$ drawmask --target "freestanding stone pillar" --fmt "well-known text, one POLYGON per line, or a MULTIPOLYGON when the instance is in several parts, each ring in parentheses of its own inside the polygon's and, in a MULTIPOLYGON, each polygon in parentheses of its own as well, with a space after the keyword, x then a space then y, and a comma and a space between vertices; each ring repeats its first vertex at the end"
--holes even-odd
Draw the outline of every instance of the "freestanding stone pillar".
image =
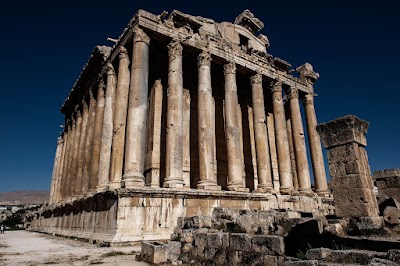
MULTIPOLYGON (((116 76, 113 65, 109 61, 106 66, 107 76, 106 92, 105 101, 102 133, 101 140, 101 144, 100 155, 98 180, 97 191, 103 191, 107 189, 109 185, 110 168, 111 156, 111 150, 113 135, 113 110, 115 105, 116 83, 116 76)), ((120 184, 120 181, 117 182, 120 184)))
POLYGON ((167 125, 166 148, 166 178, 163 185, 164 187, 175 188, 183 188, 184 184, 183 177, 183 82, 182 59, 182 45, 177 41, 172 41, 168 46, 169 61, 168 84, 167 115, 167 125))
POLYGON ((104 114, 104 109, 105 103, 104 94, 105 84, 101 78, 97 94, 96 114, 94 126, 92 146, 92 155, 90 168, 89 191, 92 192, 97 188, 98 182, 99 165, 100 157, 101 143, 102 133, 104 114))
POLYGON ((307 194, 312 193, 309 168, 305 141, 305 137, 302 120, 299 102, 299 91, 295 88, 291 88, 289 92, 289 97, 291 118, 292 132, 296 162, 296 167, 299 187, 298 190, 300 193, 307 194))
POLYGON ((129 64, 130 61, 127 49, 122 46, 119 49, 119 61, 118 76, 116 97, 115 104, 115 108, 114 121, 111 159, 110 176, 110 188, 117 188, 121 186, 122 173, 123 169, 123 164, 125 140, 125 136, 127 116, 128 100, 130 77, 129 64))
POLYGON ((364 147, 367 145, 365 136, 369 127, 369 123, 353 115, 349 115, 326 123, 319 124, 316 129, 321 136, 324 147, 328 149, 328 158, 330 174, 332 179, 331 183, 334 197, 336 215, 340 217, 375 217, 379 215, 377 203, 373 190, 373 185, 366 151, 364 147))
POLYGON ((281 194, 290 194, 293 189, 293 184, 291 168, 291 163, 288 139, 285 116, 284 105, 282 97, 282 83, 278 80, 273 83, 271 87, 273 110, 274 114, 275 126, 276 145, 277 147, 278 163, 280 182, 280 190, 281 194))
POLYGON ((270 154, 268 140, 267 124, 265 111, 264 100, 264 96, 262 84, 262 74, 256 74, 251 77, 252 92, 253 114, 254 131, 256 151, 257 165, 258 185, 257 192, 266 192, 270 193, 273 189, 271 167, 270 154))
MULTIPOLYGON (((314 176, 315 186, 315 191, 318 195, 323 196, 328 196, 329 192, 327 184, 325 168, 322 150, 320 137, 316 130, 317 123, 317 119, 314 106, 314 97, 313 93, 309 93, 303 98, 303 102, 306 116, 307 129, 309 141, 311 158, 314 176)), ((295 70, 299 73, 301 80, 307 83, 311 91, 314 91, 313 86, 314 82, 319 78, 319 74, 313 71, 312 64, 306 63, 295 70)))
POLYGON ((213 126, 214 115, 213 110, 212 83, 211 85, 211 53, 204 51, 198 56, 198 132, 199 166, 199 182, 197 185, 197 189, 218 190, 222 189, 217 184, 215 173, 214 155, 216 142, 215 139, 215 132, 213 126))
POLYGON ((127 122, 126 142, 125 151, 125 167, 123 179, 126 188, 139 187, 145 185, 144 170, 145 154, 146 132, 148 101, 148 85, 149 63, 149 45, 150 39, 142 29, 136 28, 134 32, 132 59, 131 74, 129 98, 129 102, 127 122))
POLYGON ((228 63, 224 65, 225 87, 225 124, 227 148, 228 177, 227 189, 233 191, 250 191, 243 186, 243 178, 242 174, 243 170, 243 166, 242 155, 243 153, 240 136, 241 137, 238 114, 238 100, 236 78, 236 67, 235 63, 228 63))

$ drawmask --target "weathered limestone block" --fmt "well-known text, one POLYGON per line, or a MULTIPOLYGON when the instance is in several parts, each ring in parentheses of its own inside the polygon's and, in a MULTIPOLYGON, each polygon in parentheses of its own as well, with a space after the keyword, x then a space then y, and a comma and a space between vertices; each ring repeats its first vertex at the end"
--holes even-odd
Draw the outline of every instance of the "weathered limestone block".
POLYGON ((346 116, 326 123, 317 125, 317 131, 321 136, 324 147, 328 149, 328 160, 330 172, 332 179, 332 188, 334 196, 336 211, 336 215, 340 217, 353 217, 378 216, 378 210, 377 202, 374 194, 367 154, 364 148, 366 145, 366 135, 369 123, 354 116, 346 116))
POLYGON ((285 251, 285 249, 284 238, 280 236, 270 235, 254 235, 251 239, 252 251, 260 253, 264 255, 283 255, 285 251))
POLYGON ((330 257, 332 250, 327 248, 314 248, 316 249, 311 249, 307 251, 305 257, 309 260, 324 260, 330 257))
POLYGON ((384 213, 383 212, 385 222, 391 225, 399 225, 400 223, 400 209, 393 207, 389 206, 385 208, 384 213))
POLYGON ((241 251, 246 251, 250 250, 251 246, 251 236, 247 234, 241 233, 231 233, 230 236, 230 248, 234 250, 241 251))
POLYGON ((143 241, 142 243, 141 256, 142 260, 146 261, 147 262, 157 264, 167 262, 168 255, 167 254, 167 245, 163 243, 155 241, 153 242, 143 241))
POLYGON ((378 187, 378 191, 380 199, 383 199, 388 197, 392 197, 399 201, 400 201, 400 169, 385 169, 387 170, 375 171, 373 177, 375 181, 376 186, 378 187))

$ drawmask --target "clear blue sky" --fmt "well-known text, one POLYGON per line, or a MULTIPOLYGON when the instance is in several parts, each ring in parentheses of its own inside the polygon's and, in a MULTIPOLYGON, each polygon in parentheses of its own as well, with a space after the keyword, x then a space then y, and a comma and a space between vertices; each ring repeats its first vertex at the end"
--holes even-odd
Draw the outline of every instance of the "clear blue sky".
POLYGON ((372 170, 391 168, 400 168, 400 124, 399 113, 400 85, 399 81, 400 3, 394 0, 368 1, 355 0, 347 1, 239 1, 239 5, 231 1, 152 1, 148 0, 136 1, 115 0, 111 1, 41 1, 14 0, 0 2, 0 78, 0 191, 49 188, 56 143, 63 117, 59 109, 96 44, 108 44, 106 37, 117 38, 137 9, 141 8, 157 14, 165 10, 170 11, 177 9, 187 13, 212 18, 218 21, 231 21, 247 7, 266 24, 262 33, 268 36, 271 44, 269 53, 286 60, 296 67, 307 61, 322 75, 314 87, 319 95, 316 99, 317 116, 320 123, 348 114, 354 114, 372 123, 367 137, 369 158, 372 170))

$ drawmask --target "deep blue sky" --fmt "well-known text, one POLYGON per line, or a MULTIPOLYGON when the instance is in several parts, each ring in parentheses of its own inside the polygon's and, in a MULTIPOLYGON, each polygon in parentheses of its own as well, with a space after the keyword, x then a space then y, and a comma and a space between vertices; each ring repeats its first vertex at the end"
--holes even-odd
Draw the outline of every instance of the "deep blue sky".
POLYGON ((354 114, 370 122, 367 148, 372 170, 391 168, 400 168, 399 111, 400 88, 399 81, 400 3, 394 0, 366 1, 357 0, 345 1, 239 1, 238 5, 231 1, 145 1, 79 1, 75 0, 63 1, 15 1, 0 2, 0 78, 0 191, 28 189, 49 189, 57 137, 64 119, 59 109, 96 44, 108 44, 106 37, 117 38, 137 9, 141 8, 157 14, 175 9, 195 15, 212 18, 218 21, 231 21, 247 7, 266 24, 262 33, 268 36, 271 44, 269 53, 286 60, 296 67, 308 60, 321 75, 314 88, 319 95, 316 99, 317 116, 320 123, 348 114, 354 114))

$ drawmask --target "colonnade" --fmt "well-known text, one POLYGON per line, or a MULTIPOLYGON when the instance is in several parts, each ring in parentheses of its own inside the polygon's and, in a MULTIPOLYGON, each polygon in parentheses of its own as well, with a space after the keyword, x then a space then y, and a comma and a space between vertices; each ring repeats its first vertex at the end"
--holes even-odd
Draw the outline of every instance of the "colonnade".
MULTIPOLYGON (((144 187, 187 188, 187 181, 184 177, 184 98, 182 56, 183 47, 179 41, 173 40, 168 44, 168 94, 167 92, 165 154, 161 154, 160 144, 161 126, 160 116, 161 109, 154 104, 149 108, 149 94, 152 101, 159 102, 162 97, 162 83, 157 79, 150 95, 148 82, 149 72, 149 52, 150 38, 142 29, 135 27, 131 63, 126 47, 119 47, 118 68, 117 73, 110 61, 105 65, 104 72, 96 88, 90 89, 88 98, 84 98, 66 121, 64 131, 58 140, 53 172, 50 201, 53 203, 109 189, 144 187), (146 161, 146 144, 159 146, 153 149, 159 157, 146 161), (147 174, 150 178, 146 181, 145 170, 147 164, 159 165, 147 174), (148 142, 148 122, 153 124, 152 143, 148 142), (160 156, 165 156, 165 169, 159 168, 160 156), (165 178, 160 180, 160 170, 165 171, 165 178)), ((308 194, 312 193, 304 130, 299 102, 303 99, 316 192, 324 196, 328 191, 325 169, 319 136, 316 131, 317 123, 313 98, 313 94, 300 91, 295 87, 289 87, 277 78, 273 79, 254 72, 249 81, 251 85, 254 140, 255 145, 258 182, 255 192, 290 194, 296 190, 300 193, 308 194), (290 110, 289 115, 285 114, 284 93, 290 110), (270 94, 273 101, 266 103, 264 93, 270 94), (272 113, 266 113, 267 108, 272 108, 272 113), (279 179, 279 190, 276 182, 277 175, 279 179)), ((215 112, 211 77, 212 57, 209 51, 202 51, 198 56, 198 102, 197 106, 198 120, 198 189, 213 190, 221 190, 216 173, 216 153, 215 112)), ((224 116, 227 158, 227 191, 248 192, 243 181, 243 171, 244 167, 240 112, 238 106, 237 70, 234 62, 226 62, 223 67, 224 83, 224 116)), ((312 79, 308 79, 309 68, 299 74, 312 87, 312 79)))

